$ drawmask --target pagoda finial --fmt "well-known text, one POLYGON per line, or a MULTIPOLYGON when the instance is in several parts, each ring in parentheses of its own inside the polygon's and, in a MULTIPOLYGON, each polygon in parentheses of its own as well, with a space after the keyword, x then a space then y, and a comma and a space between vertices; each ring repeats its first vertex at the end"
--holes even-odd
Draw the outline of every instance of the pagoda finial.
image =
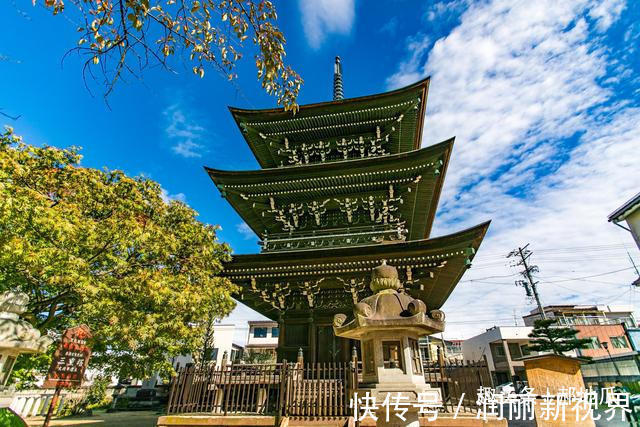
POLYGON ((342 69, 341 64, 341 60, 339 56, 336 56, 335 60, 334 69, 333 92, 333 100, 342 100, 344 97, 343 92, 342 69))

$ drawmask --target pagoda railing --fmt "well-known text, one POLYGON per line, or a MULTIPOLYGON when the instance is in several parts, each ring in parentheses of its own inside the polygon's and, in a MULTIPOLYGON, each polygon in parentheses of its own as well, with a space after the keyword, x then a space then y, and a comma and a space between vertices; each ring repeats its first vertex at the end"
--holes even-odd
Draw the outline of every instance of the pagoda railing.
POLYGON ((353 246, 351 245, 378 243, 385 241, 405 241, 408 230, 404 227, 404 223, 399 223, 380 226, 367 226, 325 230, 304 232, 271 234, 259 242, 262 248, 262 252, 280 251, 334 247, 353 246))

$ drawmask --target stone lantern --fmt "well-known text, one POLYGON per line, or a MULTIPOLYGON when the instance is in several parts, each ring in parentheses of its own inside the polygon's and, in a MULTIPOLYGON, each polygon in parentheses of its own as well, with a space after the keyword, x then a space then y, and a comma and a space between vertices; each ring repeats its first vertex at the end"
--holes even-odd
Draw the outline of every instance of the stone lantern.
POLYGON ((354 308, 353 319, 349 321, 346 314, 335 314, 333 327, 335 335, 361 341, 361 349, 363 365, 363 381, 358 387, 359 397, 369 392, 380 406, 389 393, 391 400, 398 394, 403 395, 403 402, 410 405, 409 410, 404 416, 408 421, 403 421, 390 412, 389 422, 385 422, 385 409, 378 414, 378 425, 387 425, 418 426, 418 408, 412 407, 418 400, 418 394, 428 395, 430 402, 441 403, 440 389, 432 388, 425 381, 418 341, 420 336, 428 335, 444 331, 444 313, 438 309, 427 312, 427 307, 423 301, 412 297, 405 292, 399 279, 397 269, 383 262, 372 270, 370 288, 375 294, 358 302, 354 308))

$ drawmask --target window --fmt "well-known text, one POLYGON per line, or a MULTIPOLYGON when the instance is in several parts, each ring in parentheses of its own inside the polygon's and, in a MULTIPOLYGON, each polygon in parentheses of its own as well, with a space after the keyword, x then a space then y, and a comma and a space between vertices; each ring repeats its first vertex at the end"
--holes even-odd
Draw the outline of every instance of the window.
POLYGON ((266 338, 267 336, 267 328, 261 327, 258 327, 254 328, 254 337, 257 338, 266 338))
POLYGON ((506 360, 506 357, 505 350, 502 343, 497 344, 493 343, 490 346, 492 356, 495 361, 502 362, 506 360))
POLYGON ((384 366, 386 368, 398 368, 403 369, 402 360, 401 350, 401 346, 400 341, 382 341, 383 352, 384 366))
POLYGON ((273 329, 272 327, 272 337, 279 337, 279 329, 278 327, 274 327, 273 329))
POLYGON ((420 352, 417 340, 413 339, 409 339, 409 343, 411 355, 412 363, 413 373, 418 375, 422 373, 421 361, 420 356, 420 352))
POLYGON ((601 345, 599 340, 598 337, 590 337, 586 338, 591 340, 591 342, 587 344, 586 348, 589 349, 597 349, 601 348, 601 345))
POLYGON ((508 343, 509 352, 512 359, 518 359, 522 357, 519 344, 515 343, 508 343))
POLYGON ((619 336, 615 337, 610 337, 610 340, 613 348, 628 348, 628 345, 625 337, 623 336, 619 336))

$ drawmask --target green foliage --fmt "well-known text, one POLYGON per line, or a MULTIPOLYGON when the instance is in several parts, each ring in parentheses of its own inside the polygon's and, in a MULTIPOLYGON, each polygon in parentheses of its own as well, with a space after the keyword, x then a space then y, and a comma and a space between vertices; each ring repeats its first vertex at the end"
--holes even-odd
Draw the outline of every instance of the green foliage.
POLYGON ((269 352, 263 352, 248 350, 242 356, 242 361, 249 364, 266 364, 275 363, 275 355, 269 352))
POLYGON ((552 352, 558 355, 562 355, 567 352, 578 349, 583 349, 590 343, 590 339, 582 339, 576 338, 577 330, 570 328, 554 327, 558 319, 540 319, 535 321, 533 330, 529 335, 530 338, 534 338, 529 346, 529 350, 540 352, 552 352))
POLYGON ((631 394, 640 394, 640 381, 637 381, 633 382, 628 382, 622 383, 623 388, 625 388, 631 394))
POLYGON ((88 408, 88 404, 85 397, 75 397, 73 398, 68 398, 64 400, 61 407, 58 412, 58 416, 63 417, 82 415, 92 415, 92 410, 88 408))
POLYGON ((0 408, 0 426, 5 427, 27 427, 26 425, 17 415, 7 408, 0 408))
MULTIPOLYGON (((124 71, 137 76, 146 66, 159 64, 169 69, 169 58, 176 55, 184 60, 188 57, 194 74, 204 77, 205 66, 211 66, 226 79, 231 80, 237 77, 234 70, 242 55, 244 41, 250 37, 257 50, 254 57, 259 81, 268 94, 276 97, 278 104, 295 111, 297 107, 296 101, 302 81, 299 75, 285 63, 285 37, 276 25, 277 15, 275 7, 271 1, 263 0, 142 0, 84 0, 80 3, 69 2, 75 13, 80 14, 86 24, 76 29, 79 34, 78 46, 74 49, 86 57, 84 70, 90 67, 101 70, 105 76, 107 97, 124 71)), ((66 6, 64 0, 44 0, 44 5, 52 10, 54 14, 63 12, 66 6)))
POLYGON ((109 377, 101 376, 97 376, 89 388, 86 398, 88 409, 104 408, 108 407, 111 401, 111 397, 107 395, 107 389, 110 382, 109 377))
POLYGON ((11 384, 15 384, 16 390, 24 390, 34 388, 36 387, 37 377, 46 375, 47 372, 51 363, 54 347, 52 346, 47 353, 41 354, 30 354, 26 353, 20 354, 16 360, 9 382, 11 384))
POLYGON ((0 136, 0 290, 24 291, 30 298, 28 310, 23 316, 41 330, 54 329, 60 332, 69 326, 86 323, 94 334, 91 364, 123 377, 143 378, 157 371, 169 376, 172 371, 168 358, 193 352, 201 347, 206 321, 213 312, 219 317, 227 315, 235 305, 230 295, 236 289, 227 279, 219 277, 223 262, 230 259, 230 247, 217 241, 217 227, 203 224, 196 219, 196 212, 180 201, 164 202, 160 185, 143 177, 130 178, 120 171, 98 170, 79 166, 80 156, 77 149, 63 149, 27 145, 9 129, 0 136))
POLYGON ((120 396, 116 399, 115 408, 115 409, 124 410, 128 409, 129 407, 130 402, 130 398, 126 396, 120 396))

